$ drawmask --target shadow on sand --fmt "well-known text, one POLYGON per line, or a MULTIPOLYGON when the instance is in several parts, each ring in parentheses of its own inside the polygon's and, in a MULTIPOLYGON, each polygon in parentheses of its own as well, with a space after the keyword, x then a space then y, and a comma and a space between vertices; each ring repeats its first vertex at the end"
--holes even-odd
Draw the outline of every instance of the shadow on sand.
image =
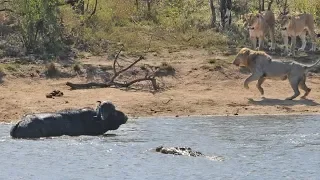
POLYGON ((312 106, 316 106, 320 105, 320 104, 314 101, 309 99, 291 100, 272 99, 270 98, 263 98, 260 100, 254 100, 251 98, 249 99, 248 99, 250 104, 259 105, 282 105, 286 106, 303 105, 312 106))

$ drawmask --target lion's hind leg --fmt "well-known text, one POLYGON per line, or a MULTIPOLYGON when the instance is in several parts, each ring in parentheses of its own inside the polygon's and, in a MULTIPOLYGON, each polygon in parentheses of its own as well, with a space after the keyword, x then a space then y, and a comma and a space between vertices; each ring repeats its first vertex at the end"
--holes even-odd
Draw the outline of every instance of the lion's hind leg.
POLYGON ((300 81, 301 81, 300 77, 290 77, 288 78, 291 86, 294 92, 294 95, 290 96, 292 97, 287 97, 286 100, 291 100, 295 98, 300 95, 299 86, 300 81))
POLYGON ((315 28, 314 19, 312 15, 309 17, 311 18, 307 18, 306 27, 307 25, 306 29, 308 32, 311 38, 312 42, 312 46, 310 50, 312 51, 316 51, 316 38, 317 34, 315 32, 315 28))
POLYGON ((261 85, 262 85, 265 80, 266 80, 265 77, 260 77, 260 79, 259 79, 257 84, 256 85, 256 86, 258 89, 261 95, 264 95, 264 90, 261 85))
POLYGON ((301 81, 300 80, 299 87, 306 92, 304 94, 301 98, 301 99, 305 99, 311 91, 311 89, 307 87, 305 83, 306 82, 306 78, 305 75, 301 81))

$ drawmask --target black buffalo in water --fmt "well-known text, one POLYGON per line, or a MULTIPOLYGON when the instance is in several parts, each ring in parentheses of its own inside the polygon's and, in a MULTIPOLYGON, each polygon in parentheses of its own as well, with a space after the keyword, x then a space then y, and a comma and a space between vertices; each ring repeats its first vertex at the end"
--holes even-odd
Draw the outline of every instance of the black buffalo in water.
POLYGON ((67 135, 71 136, 88 135, 101 135, 110 130, 114 130, 119 129, 120 125, 125 124, 128 118, 123 112, 116 110, 115 106, 110 102, 102 102, 98 101, 99 103, 96 109, 88 108, 69 110, 65 110, 54 113, 42 113, 26 115, 22 117, 22 120, 12 127, 10 131, 10 135, 14 138, 35 138, 56 136, 67 135))

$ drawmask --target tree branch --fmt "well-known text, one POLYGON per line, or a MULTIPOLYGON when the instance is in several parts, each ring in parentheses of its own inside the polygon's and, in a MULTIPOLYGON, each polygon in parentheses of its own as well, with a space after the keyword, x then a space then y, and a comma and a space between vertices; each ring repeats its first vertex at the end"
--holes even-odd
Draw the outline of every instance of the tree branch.
POLYGON ((100 88, 113 87, 111 86, 118 87, 126 87, 126 88, 136 83, 144 81, 151 81, 152 85, 154 90, 158 90, 159 88, 157 85, 156 80, 154 75, 154 71, 151 75, 149 75, 149 71, 146 70, 146 75, 142 78, 135 79, 129 82, 124 82, 126 83, 120 82, 116 82, 115 79, 122 73, 128 70, 144 58, 145 57, 141 56, 136 60, 130 64, 130 65, 125 68, 120 70, 121 71, 116 71, 116 70, 115 66, 121 50, 117 53, 117 54, 115 59, 113 63, 113 68, 114 74, 110 80, 106 83, 91 82, 89 83, 79 84, 68 82, 65 84, 71 88, 71 90, 78 89, 85 89, 96 88, 100 88))
POLYGON ((2 9, 0 9, 0 12, 6 11, 7 12, 15 12, 13 10, 6 8, 2 9))
MULTIPOLYGON (((95 2, 95 4, 94 9, 88 18, 89 19, 96 13, 97 5, 97 0, 95 2)), ((89 5, 89 2, 88 3, 89 5)))
POLYGON ((145 58, 142 56, 140 56, 139 59, 138 59, 131 64, 127 67, 117 72, 116 72, 114 76, 111 80, 113 80, 122 73, 126 71, 132 67, 137 63, 143 59, 145 58))
POLYGON ((71 88, 71 90, 78 89, 88 89, 96 87, 97 88, 103 88, 110 87, 111 85, 107 83, 102 83, 92 82, 83 84, 79 84, 68 82, 65 84, 71 88))
MULTIPOLYGON (((124 45, 123 47, 123 44, 119 51, 116 55, 113 63, 113 70, 114 74, 118 73, 116 71, 116 64, 120 54, 123 49, 124 45)), ((118 65, 119 67, 119 64, 118 65)))
MULTIPOLYGON (((122 46, 116 55, 114 60, 113 63, 113 75, 108 82, 104 83, 93 82, 81 84, 77 84, 69 82, 66 83, 67 86, 71 87, 71 89, 79 89, 100 88, 104 88, 113 86, 114 87, 126 87, 126 88, 136 83, 144 81, 151 81, 154 90, 158 90, 159 88, 157 84, 156 77, 156 72, 154 71, 152 66, 146 65, 145 64, 144 69, 140 69, 145 71, 145 76, 137 79, 132 80, 129 82, 116 82, 115 80, 119 75, 128 70, 138 63, 139 62, 145 58, 141 56, 136 60, 126 67, 117 71, 116 66, 117 63, 120 68, 118 61, 120 54, 124 48, 123 44, 122 46)), ((152 38, 152 36, 151 36, 147 51, 150 49, 152 38)))
POLYGON ((270 0, 268 4, 268 10, 271 10, 271 6, 272 6, 274 0, 270 0))

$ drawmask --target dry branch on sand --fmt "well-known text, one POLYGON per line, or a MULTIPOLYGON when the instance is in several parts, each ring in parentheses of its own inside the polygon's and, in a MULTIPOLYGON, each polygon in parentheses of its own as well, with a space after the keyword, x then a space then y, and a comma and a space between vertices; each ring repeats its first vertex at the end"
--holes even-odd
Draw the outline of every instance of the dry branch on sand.
POLYGON ((135 79, 128 82, 122 82, 116 81, 117 77, 134 66, 136 64, 145 58, 141 55, 138 59, 133 62, 128 66, 119 70, 116 69, 116 65, 120 66, 118 62, 118 59, 120 54, 122 50, 122 47, 119 52, 117 54, 114 60, 113 65, 113 75, 108 82, 104 83, 95 82, 83 83, 75 83, 67 82, 66 85, 70 87, 72 90, 79 89, 100 88, 114 87, 119 88, 123 88, 123 87, 127 88, 136 83, 144 81, 150 81, 152 85, 154 90, 158 90, 159 88, 157 84, 156 77, 156 71, 153 71, 152 67, 148 66, 144 66, 146 67, 142 69, 145 73, 145 76, 140 78, 135 79))

